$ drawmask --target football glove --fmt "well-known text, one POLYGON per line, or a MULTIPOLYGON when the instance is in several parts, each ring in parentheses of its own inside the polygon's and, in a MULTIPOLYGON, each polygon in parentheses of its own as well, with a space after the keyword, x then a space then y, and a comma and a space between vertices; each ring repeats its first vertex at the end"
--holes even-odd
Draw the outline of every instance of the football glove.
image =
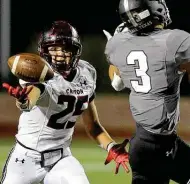
POLYGON ((128 152, 126 152, 125 148, 129 141, 130 140, 126 139, 120 144, 116 144, 111 147, 108 151, 108 155, 106 159, 105 164, 106 165, 112 161, 113 159, 116 163, 116 167, 115 174, 117 174, 119 170, 120 165, 122 165, 126 172, 128 173, 129 171, 129 169, 127 165, 126 166, 126 161, 128 164, 129 160, 129 156, 128 152))
POLYGON ((3 83, 2 86, 7 90, 8 94, 16 98, 19 102, 24 103, 27 101, 28 97, 28 95, 31 91, 33 87, 32 86, 27 88, 27 87, 22 88, 18 86, 15 88, 10 85, 7 83, 3 83))

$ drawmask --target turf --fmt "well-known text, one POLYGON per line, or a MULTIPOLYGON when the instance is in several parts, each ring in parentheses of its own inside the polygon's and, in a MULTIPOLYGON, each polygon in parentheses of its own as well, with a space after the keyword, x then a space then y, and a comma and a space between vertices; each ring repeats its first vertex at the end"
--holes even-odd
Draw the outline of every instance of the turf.
MULTIPOLYGON (((114 175, 114 171, 115 167, 114 162, 109 165, 105 166, 103 163, 106 156, 106 152, 98 147, 97 148, 96 144, 89 140, 81 140, 75 139, 74 141, 73 139, 72 150, 73 154, 80 162, 83 166, 85 170, 91 184, 118 184, 116 183, 123 184, 130 184, 131 178, 131 174, 126 174, 122 167, 118 175, 114 175)), ((4 164, 8 153, 14 143, 14 140, 9 138, 10 139, 0 139, 0 170, 2 170, 4 164)), ((176 184, 173 182, 171 182, 171 184, 176 184)))

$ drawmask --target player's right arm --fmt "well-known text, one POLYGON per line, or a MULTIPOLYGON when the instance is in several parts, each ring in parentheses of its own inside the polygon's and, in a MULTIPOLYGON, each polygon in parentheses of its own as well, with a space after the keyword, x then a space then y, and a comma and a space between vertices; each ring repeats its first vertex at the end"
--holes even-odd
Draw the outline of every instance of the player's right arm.
POLYGON ((120 91, 124 89, 125 87, 120 75, 119 69, 114 65, 111 63, 110 58, 110 53, 112 53, 112 43, 111 45, 109 40, 108 38, 108 42, 105 49, 105 53, 109 67, 108 71, 109 77, 110 78, 112 87, 117 91, 120 91))
POLYGON ((16 99, 16 105, 20 110, 25 111, 30 111, 36 104, 42 93, 44 89, 43 84, 23 86, 23 88, 19 86, 18 86, 15 88, 6 83, 3 83, 3 87, 6 88, 8 93, 16 99))
POLYGON ((180 59, 179 71, 182 72, 187 72, 189 80, 190 82, 190 37, 185 40, 180 48, 177 53, 178 54, 178 58, 180 59))
POLYGON ((29 90, 31 88, 33 89, 28 93, 27 98, 24 102, 20 102, 19 99, 16 99, 16 105, 20 110, 24 110, 28 111, 32 109, 36 104, 41 94, 41 92, 39 88, 33 85, 29 85, 31 86, 27 86, 27 90, 29 90))
POLYGON ((180 46, 178 50, 177 49, 176 58, 176 62, 179 63, 179 71, 183 72, 187 72, 189 77, 189 82, 190 80, 190 33, 189 35, 183 42, 180 46))

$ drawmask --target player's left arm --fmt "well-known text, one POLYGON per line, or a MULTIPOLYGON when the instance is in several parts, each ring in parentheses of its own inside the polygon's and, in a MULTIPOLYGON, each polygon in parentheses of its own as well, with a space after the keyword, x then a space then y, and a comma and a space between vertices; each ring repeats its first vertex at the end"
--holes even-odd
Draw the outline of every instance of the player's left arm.
POLYGON ((128 154, 125 149, 125 147, 128 142, 127 138, 122 144, 118 144, 113 140, 105 129, 101 124, 99 120, 98 114, 94 100, 92 100, 89 105, 87 109, 83 112, 82 116, 85 129, 88 135, 93 139, 103 148, 108 151, 108 154, 105 164, 107 164, 112 160, 114 160, 116 163, 117 164, 115 173, 118 173, 119 166, 122 165, 128 173, 129 171, 128 167, 125 164, 125 162, 128 162, 128 154))
POLYGON ((95 103, 94 104, 94 100, 92 100, 89 105, 87 109, 83 112, 82 117, 85 128, 86 131, 88 135, 92 138, 100 145, 105 149, 107 149, 107 147, 110 143, 114 142, 112 138, 111 138, 107 132, 101 124, 99 120, 99 119, 95 103))
POLYGON ((175 58, 176 66, 178 67, 178 71, 181 72, 187 72, 189 77, 189 82, 190 80, 190 34, 186 32, 181 30, 177 30, 175 37, 173 35, 173 39, 170 38, 168 42, 168 47, 172 49, 171 50, 170 52, 173 53, 175 51, 175 58), (178 46, 177 50, 176 52, 175 50, 176 46, 178 46), (173 44, 173 42, 178 42, 175 44, 173 44), (172 51, 173 48, 174 51, 172 51), (177 38, 177 41, 176 39, 177 38))

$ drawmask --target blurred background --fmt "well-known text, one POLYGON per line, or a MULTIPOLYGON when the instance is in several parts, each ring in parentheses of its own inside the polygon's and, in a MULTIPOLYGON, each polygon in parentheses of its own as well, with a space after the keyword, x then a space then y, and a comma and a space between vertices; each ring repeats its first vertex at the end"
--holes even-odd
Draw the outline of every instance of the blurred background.
MULTIPOLYGON (((1 18, 0 23, 0 82, 8 82, 14 85, 18 85, 18 79, 11 74, 7 66, 7 58, 15 54, 23 52, 32 52, 37 53, 37 42, 38 36, 43 27, 55 20, 65 20, 69 22, 78 30, 83 46, 83 50, 82 59, 89 61, 96 69, 98 74, 96 94, 97 92, 96 102, 101 122, 110 133, 114 137, 119 140, 132 135, 134 131, 134 121, 130 113, 128 99, 128 89, 121 92, 115 92, 111 87, 108 75, 108 65, 105 60, 104 49, 107 41, 102 31, 104 29, 112 33, 121 22, 117 10, 119 0, 102 0, 90 1, 82 0, 78 1, 60 0, 49 1, 41 0, 0 0, 0 14, 1 18)), ((92 184, 110 184, 120 181, 119 183, 128 183, 130 180, 130 175, 126 175, 122 170, 120 176, 115 177, 113 173, 114 165, 104 167, 103 163, 105 156, 105 152, 98 148, 95 143, 91 142, 85 133, 80 119, 76 126, 73 144, 73 149, 74 153, 84 166, 88 174, 90 180, 92 184)), ((18 119, 20 114, 19 110, 16 108, 14 99, 7 95, 0 85, 0 168, 3 166, 8 152, 14 141, 14 136, 17 130, 18 119)), ((166 0, 168 6, 170 11, 173 22, 170 28, 178 28, 190 32, 190 13, 188 4, 188 0, 166 0)), ((190 87, 188 83, 187 76, 185 76, 182 81, 181 90, 182 97, 181 100, 181 119, 178 127, 179 133, 188 142, 190 138, 189 133, 190 128, 189 124, 190 114, 190 100, 189 96, 190 92, 190 87)))

